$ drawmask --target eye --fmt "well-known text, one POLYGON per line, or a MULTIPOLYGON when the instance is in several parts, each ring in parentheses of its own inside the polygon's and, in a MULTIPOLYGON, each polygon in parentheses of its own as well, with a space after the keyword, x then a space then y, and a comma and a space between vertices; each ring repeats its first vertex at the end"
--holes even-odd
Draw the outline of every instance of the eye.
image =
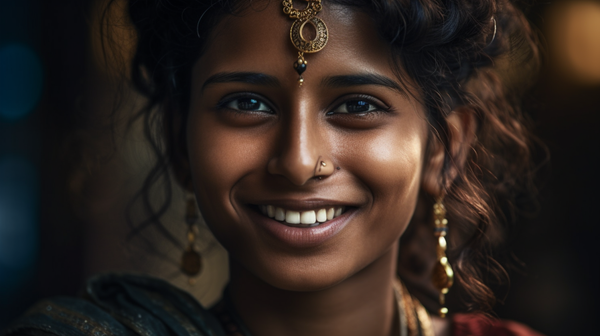
POLYGON ((241 97, 230 100, 223 105, 223 107, 235 110, 241 111, 256 112, 273 113, 273 110, 265 103, 259 99, 251 97, 241 97))
POLYGON ((352 99, 345 102, 339 105, 333 110, 327 113, 327 115, 332 115, 337 113, 344 114, 364 114, 377 111, 383 110, 382 108, 366 99, 352 99))

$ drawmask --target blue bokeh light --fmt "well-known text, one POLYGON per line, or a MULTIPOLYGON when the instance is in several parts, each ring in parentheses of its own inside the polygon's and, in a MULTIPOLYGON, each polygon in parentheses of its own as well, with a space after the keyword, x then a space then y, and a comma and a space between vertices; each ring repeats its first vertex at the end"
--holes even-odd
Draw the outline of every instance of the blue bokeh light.
POLYGON ((34 51, 30 47, 20 44, 11 44, 0 47, 0 117, 9 120, 16 120, 22 118, 31 112, 35 107, 41 96, 43 83, 43 73, 41 61, 34 51))
POLYGON ((30 276, 34 268, 37 257, 39 245, 38 205, 39 201, 39 184, 37 172, 33 164, 23 159, 12 157, 0 158, 0 297, 7 297, 18 288, 23 280, 30 276))

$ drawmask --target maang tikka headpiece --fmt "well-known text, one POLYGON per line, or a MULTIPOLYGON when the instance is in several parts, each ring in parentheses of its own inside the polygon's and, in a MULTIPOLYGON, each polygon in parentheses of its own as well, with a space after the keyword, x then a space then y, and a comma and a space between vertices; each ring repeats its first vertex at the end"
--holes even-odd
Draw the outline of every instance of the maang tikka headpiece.
POLYGON ((294 65, 295 69, 300 76, 298 81, 300 86, 305 82, 301 74, 307 69, 307 62, 304 58, 304 53, 314 53, 323 49, 328 40, 328 33, 326 25, 321 19, 316 16, 322 9, 322 5, 321 0, 304 0, 308 2, 306 9, 300 10, 294 8, 292 0, 283 0, 283 12, 291 18, 295 20, 290 30, 290 38, 293 44, 298 51, 298 58, 294 65), (313 40, 308 40, 303 36, 303 31, 307 23, 311 24, 315 28, 316 35, 313 40))

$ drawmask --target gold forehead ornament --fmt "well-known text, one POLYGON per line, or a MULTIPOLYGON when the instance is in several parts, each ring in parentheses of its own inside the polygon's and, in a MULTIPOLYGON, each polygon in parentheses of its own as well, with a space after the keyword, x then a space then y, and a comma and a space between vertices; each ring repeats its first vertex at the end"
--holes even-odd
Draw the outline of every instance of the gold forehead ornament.
POLYGON ((322 5, 321 0, 304 0, 308 3, 305 9, 301 10, 294 8, 292 0, 283 0, 283 12, 291 18, 295 20, 290 29, 290 38, 294 46, 298 51, 298 58, 294 65, 295 70, 299 75, 299 85, 301 86, 304 81, 302 74, 307 69, 307 62, 304 58, 304 53, 315 53, 323 49, 327 43, 329 34, 326 25, 321 19, 316 16, 322 9, 322 5), (311 24, 315 30, 316 36, 311 40, 306 39, 303 34, 306 24, 311 24))

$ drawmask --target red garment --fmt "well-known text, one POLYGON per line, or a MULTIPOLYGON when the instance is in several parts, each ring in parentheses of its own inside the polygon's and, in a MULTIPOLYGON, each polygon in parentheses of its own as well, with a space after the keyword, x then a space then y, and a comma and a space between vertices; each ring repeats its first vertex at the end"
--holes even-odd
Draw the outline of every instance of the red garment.
POLYGON ((452 319, 451 334, 453 336, 545 336, 524 325, 513 321, 502 320, 491 318, 478 314, 455 314, 452 319))

